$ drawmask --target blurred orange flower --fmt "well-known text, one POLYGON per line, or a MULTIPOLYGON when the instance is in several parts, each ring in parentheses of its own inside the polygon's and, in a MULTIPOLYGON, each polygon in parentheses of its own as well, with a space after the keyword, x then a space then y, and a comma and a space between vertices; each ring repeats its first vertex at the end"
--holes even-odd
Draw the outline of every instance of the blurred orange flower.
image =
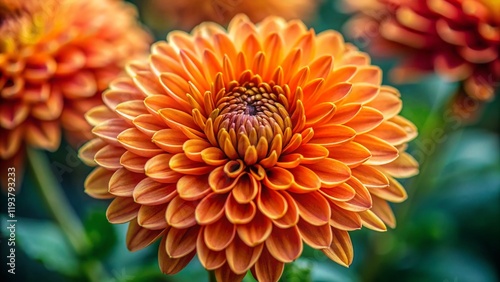
POLYGON ((405 58, 401 65, 393 72, 395 79, 400 80, 414 79, 419 74, 433 71, 453 81, 463 81, 463 88, 470 97, 482 101, 491 100, 500 81, 500 3, 496 0, 441 0, 419 1, 385 0, 365 0, 361 1, 343 0, 351 9, 361 12, 348 25, 348 31, 355 37, 368 43, 374 53, 389 56, 397 53, 402 54, 405 58))
POLYGON ((146 15, 145 19, 150 26, 160 29, 169 26, 185 30, 189 30, 203 21, 211 21, 226 25, 237 13, 244 13, 254 22, 258 22, 271 15, 279 16, 288 20, 293 19, 306 19, 310 17, 314 11, 319 1, 317 0, 291 0, 287 1, 273 0, 212 0, 208 1, 204 0, 170 1, 165 0, 148 0, 144 5, 146 15))
POLYGON ((168 43, 160 41, 153 45, 149 59, 127 65, 129 77, 116 80, 103 95, 105 105, 96 107, 87 113, 87 119, 94 127, 93 132, 97 137, 82 147, 80 157, 89 165, 98 166, 88 177, 85 184, 86 193, 96 198, 113 199, 107 211, 108 220, 113 223, 129 223, 126 246, 134 252, 160 239, 159 264, 163 273, 172 274, 182 270, 196 254, 204 268, 214 271, 218 281, 239 281, 249 269, 258 281, 278 281, 285 265, 301 256, 304 243, 323 252, 331 259, 346 267, 352 262, 353 252, 348 231, 365 227, 382 231, 395 226, 394 216, 387 201, 400 202, 405 200, 406 192, 394 177, 411 177, 419 171, 414 158, 405 152, 406 143, 416 136, 416 127, 398 114, 402 106, 398 91, 388 86, 381 86, 382 74, 380 68, 370 65, 369 57, 344 41, 340 33, 330 30, 317 34, 298 20, 288 22, 281 18, 271 17, 254 26, 246 16, 238 15, 231 22, 227 31, 216 24, 208 22, 196 27, 191 34, 175 31, 167 35, 168 43))
POLYGON ((134 7, 117 0, 51 0, 47 1, 27 0, 22 1, 0 0, 0 136, 0 157, 3 165, 20 167, 22 160, 22 147, 26 145, 53 151, 59 147, 62 126, 73 139, 89 138, 91 128, 85 121, 83 115, 89 109, 102 103, 100 95, 111 80, 121 73, 126 60, 131 57, 146 53, 151 39, 147 33, 139 27, 136 21, 136 12, 134 7))

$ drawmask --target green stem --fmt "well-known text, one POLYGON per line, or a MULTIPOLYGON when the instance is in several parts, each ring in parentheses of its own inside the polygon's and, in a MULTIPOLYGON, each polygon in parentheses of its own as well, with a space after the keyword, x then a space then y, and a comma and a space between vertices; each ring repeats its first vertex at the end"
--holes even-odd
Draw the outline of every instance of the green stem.
POLYGON ((217 282, 216 278, 215 273, 214 271, 208 271, 209 277, 209 282, 217 282))
POLYGON ((78 254, 83 254, 86 250, 89 243, 88 239, 86 238, 83 226, 72 208, 68 203, 61 188, 54 178, 52 173, 50 170, 50 165, 45 155, 40 151, 30 148, 29 148, 27 153, 29 162, 42 196, 52 216, 64 232, 73 247, 78 254))
MULTIPOLYGON (((43 152, 32 148, 28 148, 27 153, 28 161, 37 183, 37 187, 50 213, 68 239, 76 254, 80 256, 86 255, 91 248, 91 244, 86 235, 83 225, 75 212, 68 202, 61 187, 55 179, 53 174, 50 168, 50 164, 46 156, 43 152)), ((102 265, 97 261, 91 261, 92 267, 82 267, 85 273, 90 281, 100 281, 107 280, 107 275, 102 265)))

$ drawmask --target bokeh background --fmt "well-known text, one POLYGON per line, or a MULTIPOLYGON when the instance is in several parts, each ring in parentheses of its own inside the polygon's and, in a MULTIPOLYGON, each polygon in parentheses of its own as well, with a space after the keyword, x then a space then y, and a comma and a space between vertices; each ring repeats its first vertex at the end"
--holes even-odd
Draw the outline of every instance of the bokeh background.
MULTIPOLYGON (((409 194, 408 201, 393 206, 398 224, 396 229, 381 233, 370 231, 364 229, 350 233, 354 244, 354 261, 350 268, 344 268, 324 257, 322 253, 306 247, 300 259, 285 268, 281 281, 434 281, 463 282, 500 281, 500 101, 498 97, 489 104, 483 105, 472 102, 467 105, 469 117, 465 119, 456 118, 448 106, 459 84, 445 81, 431 74, 412 84, 395 84, 385 75, 385 84, 392 85, 400 90, 404 104, 402 115, 415 123, 419 129, 419 137, 411 143, 409 152, 417 159, 422 168, 419 175, 403 182, 409 194)), ((58 151, 46 154, 52 170, 63 189, 68 202, 75 210, 92 244, 92 250, 85 254, 76 254, 61 229, 54 221, 36 187, 33 168, 27 169, 20 192, 16 197, 16 216, 18 220, 16 227, 16 275, 8 278, 17 281, 86 281, 84 273, 98 268, 99 281, 208 281, 208 275, 196 259, 176 276, 164 276, 157 266, 157 248, 152 246, 133 253, 127 250, 125 244, 126 225, 110 225, 104 216, 108 203, 90 198, 83 191, 83 182, 91 169, 78 160, 76 150, 64 141, 58 151)), ((306 23, 318 32, 333 29, 343 32, 343 28, 350 15, 341 12, 337 0, 322 0, 306 23)), ((173 26, 145 1, 132 1, 138 6, 142 22, 148 26, 158 40, 162 40, 173 26)), ((2 194, 2 215, 1 219, 2 277, 5 277, 6 252, 6 195, 2 194)), ((373 64, 380 66, 387 74, 397 60, 373 58, 373 64)), ((365 51, 371 32, 361 40, 350 41, 365 51)), ((248 274, 244 281, 255 281, 248 274)))

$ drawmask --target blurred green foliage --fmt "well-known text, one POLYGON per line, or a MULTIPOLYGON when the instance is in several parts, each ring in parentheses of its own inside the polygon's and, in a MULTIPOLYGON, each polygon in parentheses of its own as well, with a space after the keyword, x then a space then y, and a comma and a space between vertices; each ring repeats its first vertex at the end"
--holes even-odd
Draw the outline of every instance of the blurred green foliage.
MULTIPOLYGON (((382 233, 366 230, 351 232, 355 255, 353 265, 348 269, 328 260, 321 252, 305 247, 302 257, 292 264, 286 266, 282 281, 290 282, 307 281, 431 281, 455 282, 468 281, 481 282, 498 281, 500 277, 500 166, 500 98, 485 106, 483 113, 477 121, 468 124, 446 119, 446 106, 458 85, 445 82, 431 75, 418 83, 397 86, 386 78, 384 83, 396 86, 401 92, 405 104, 402 114, 418 126, 421 135, 410 144, 410 150, 421 164, 421 174, 404 182, 409 194, 408 201, 393 206, 398 222, 398 228, 382 233)), ((60 171, 57 164, 65 164, 69 155, 74 154, 64 142, 60 149, 49 156, 53 170, 59 177, 70 203, 76 210, 92 243, 92 247, 87 254, 75 254, 59 228, 51 219, 34 187, 33 173, 27 170, 21 191, 17 197, 17 248, 16 259, 17 271, 13 281, 27 281, 40 280, 43 276, 43 281, 83 281, 85 267, 92 267, 95 262, 102 263, 109 277, 102 281, 207 281, 208 275, 196 259, 176 276, 162 275, 157 265, 157 244, 133 253, 127 250, 125 244, 126 225, 110 225, 105 218, 106 201, 90 199, 83 191, 83 182, 90 169, 81 163, 72 163, 70 170, 60 171)), ((335 29, 340 31, 349 16, 338 12, 335 1, 324 1, 310 25, 317 31, 335 29)), ((373 63, 383 67, 385 75, 397 61, 373 58, 373 63)), ((2 237, 7 238, 6 217, 2 216, 2 237)), ((254 281, 250 274, 244 281, 254 281)), ((2 256, 5 245, 2 239, 2 256)), ((3 255, 2 266, 6 263, 3 255)))

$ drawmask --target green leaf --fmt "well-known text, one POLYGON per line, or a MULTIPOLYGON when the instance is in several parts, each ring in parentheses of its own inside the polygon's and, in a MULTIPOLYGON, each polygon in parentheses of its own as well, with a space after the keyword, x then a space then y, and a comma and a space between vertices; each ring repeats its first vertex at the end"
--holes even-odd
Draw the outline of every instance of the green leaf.
POLYGON ((311 274, 311 269, 313 265, 312 261, 304 258, 300 258, 292 263, 286 264, 281 280, 289 282, 308 282, 312 281, 311 274))
MULTIPOLYGON (((40 261, 47 269, 58 272, 65 275, 72 276, 78 275, 79 271, 78 259, 66 239, 61 229, 55 224, 50 221, 42 220, 37 220, 25 218, 18 218, 15 224, 16 244, 16 251, 22 249, 28 256, 34 260, 40 261)), ((6 218, 2 217, 2 232, 5 236, 10 231, 5 227, 6 218)))
POLYGON ((110 254, 117 242, 117 235, 115 229, 112 224, 108 222, 105 215, 105 211, 98 209, 90 212, 85 219, 84 224, 85 231, 92 245, 92 248, 89 255, 91 255, 100 258, 106 257, 110 254))
MULTIPOLYGON (((147 247, 139 251, 131 252, 127 249, 126 244, 126 235, 128 227, 128 224, 110 224, 114 232, 117 236, 117 244, 113 247, 112 251, 106 260, 113 271, 117 270, 121 271, 122 268, 127 268, 136 267, 139 265, 143 265, 150 260, 148 258, 154 258, 156 267, 158 267, 157 262, 158 241, 147 247)), ((160 272, 159 267, 158 272, 160 272)))

